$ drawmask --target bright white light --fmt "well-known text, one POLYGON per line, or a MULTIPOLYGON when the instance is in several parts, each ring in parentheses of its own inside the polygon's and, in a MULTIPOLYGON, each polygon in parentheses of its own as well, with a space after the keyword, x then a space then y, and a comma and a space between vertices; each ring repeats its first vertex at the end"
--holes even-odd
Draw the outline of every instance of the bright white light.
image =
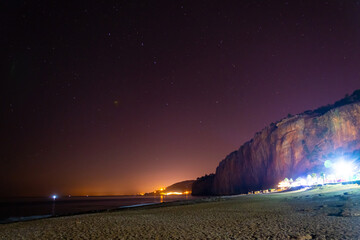
POLYGON ((51 197, 55 200, 57 197, 58 196, 54 195, 51 197))
POLYGON ((288 180, 286 180, 288 181, 284 180, 282 181, 278 184, 278 188, 287 188, 291 186, 288 180))
POLYGON ((298 178, 293 182, 291 183, 291 187, 307 186, 307 181, 305 179, 298 177, 300 178, 298 178))
POLYGON ((349 180, 354 174, 355 167, 354 166, 352 163, 353 162, 347 162, 342 159, 340 161, 333 164, 333 167, 335 171, 335 174, 337 177, 338 178, 349 180))
POLYGON ((307 181, 306 180, 301 178, 300 181, 300 185, 302 186, 306 186, 307 185, 307 181))

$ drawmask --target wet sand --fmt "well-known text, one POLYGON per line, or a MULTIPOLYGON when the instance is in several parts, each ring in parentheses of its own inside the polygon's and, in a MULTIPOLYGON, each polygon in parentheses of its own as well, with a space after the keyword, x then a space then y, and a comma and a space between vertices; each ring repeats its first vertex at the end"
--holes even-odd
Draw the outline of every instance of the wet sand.
POLYGON ((360 239, 360 188, 356 185, 332 186, 318 187, 311 190, 259 195, 245 195, 233 197, 221 197, 184 203, 174 203, 157 206, 153 206, 110 212, 71 216, 0 225, 0 239, 360 239))

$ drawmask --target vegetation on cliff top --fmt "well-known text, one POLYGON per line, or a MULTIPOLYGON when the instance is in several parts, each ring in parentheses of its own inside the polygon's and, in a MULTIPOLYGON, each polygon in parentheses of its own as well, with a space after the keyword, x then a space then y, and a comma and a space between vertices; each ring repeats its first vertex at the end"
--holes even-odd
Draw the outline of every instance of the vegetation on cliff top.
POLYGON ((334 108, 340 107, 345 105, 360 101, 360 89, 356 90, 355 90, 352 95, 350 95, 346 94, 344 98, 338 101, 337 101, 333 104, 329 104, 325 106, 320 107, 312 111, 310 110, 303 112, 306 114, 310 114, 314 113, 319 114, 324 114, 334 108))

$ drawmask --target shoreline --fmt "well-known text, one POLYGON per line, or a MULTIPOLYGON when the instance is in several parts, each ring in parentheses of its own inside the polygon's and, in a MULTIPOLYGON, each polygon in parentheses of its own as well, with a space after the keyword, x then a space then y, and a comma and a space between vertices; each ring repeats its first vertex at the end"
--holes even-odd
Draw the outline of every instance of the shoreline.
MULTIPOLYGON (((78 216, 90 214, 107 213, 124 211, 128 210, 132 210, 153 209, 165 207, 178 206, 197 204, 210 202, 223 201, 229 199, 236 198, 242 196, 246 196, 250 194, 238 194, 236 195, 210 196, 195 196, 199 199, 179 200, 172 201, 166 202, 157 202, 136 204, 116 207, 114 208, 94 210, 75 212, 66 214, 62 214, 50 215, 51 214, 43 215, 35 215, 19 217, 10 217, 9 219, 16 219, 11 221, 6 221, 7 219, 0 221, 0 225, 7 225, 15 223, 27 222, 40 220, 44 219, 48 219, 65 217, 78 216)), ((289 190, 287 191, 270 193, 260 194, 258 195, 266 195, 283 193, 288 192, 294 192, 300 190, 289 190)), ((300 191, 309 190, 306 188, 304 188, 300 191)))
MULTIPOLYGON (((158 202, 144 203, 129 205, 121 206, 113 208, 105 209, 92 210, 77 212, 60 214, 50 215, 52 214, 42 215, 36 215, 17 217, 11 217, 7 219, 0 221, 0 225, 5 225, 22 222, 36 221, 38 220, 65 217, 77 216, 89 214, 108 213, 113 212, 117 212, 129 210, 133 210, 150 209, 166 207, 188 205, 211 202, 222 201, 243 196, 247 196, 250 194, 238 194, 236 195, 210 196, 195 196, 199 199, 179 200, 172 201, 166 202, 158 202), (16 219, 11 221, 5 221, 9 219, 16 219)), ((286 191, 270 193, 258 194, 258 196, 263 195, 277 194, 282 193, 299 191, 300 190, 288 190, 286 191)), ((309 189, 304 187, 300 191, 305 191, 309 189)))
POLYGON ((360 239, 360 188, 357 184, 349 185, 340 184, 331 186, 319 186, 305 191, 281 192, 274 194, 245 195, 213 197, 184 201, 179 201, 118 209, 104 212, 58 217, 0 225, 0 239, 100 239, 230 239, 360 239))
POLYGON ((40 215, 35 215, 16 217, 11 217, 0 221, 0 225, 7 225, 15 223, 35 221, 44 219, 48 219, 64 217, 79 216, 79 215, 94 214, 112 212, 116 212, 120 211, 140 209, 158 208, 170 206, 179 206, 183 205, 194 204, 202 202, 201 200, 212 198, 219 198, 216 196, 204 196, 197 199, 182 200, 178 200, 166 202, 156 202, 144 203, 129 205, 122 206, 106 209, 91 210, 78 212, 60 214, 50 215, 52 214, 40 215), (12 219, 11 222, 7 220, 12 219))

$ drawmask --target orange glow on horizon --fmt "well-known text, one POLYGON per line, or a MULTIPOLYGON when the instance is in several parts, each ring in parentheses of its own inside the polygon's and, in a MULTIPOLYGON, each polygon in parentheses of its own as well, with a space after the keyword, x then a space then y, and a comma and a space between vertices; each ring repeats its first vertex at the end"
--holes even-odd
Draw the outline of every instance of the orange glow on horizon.
POLYGON ((187 191, 183 192, 162 192, 161 195, 186 195, 191 194, 191 191, 187 191))

